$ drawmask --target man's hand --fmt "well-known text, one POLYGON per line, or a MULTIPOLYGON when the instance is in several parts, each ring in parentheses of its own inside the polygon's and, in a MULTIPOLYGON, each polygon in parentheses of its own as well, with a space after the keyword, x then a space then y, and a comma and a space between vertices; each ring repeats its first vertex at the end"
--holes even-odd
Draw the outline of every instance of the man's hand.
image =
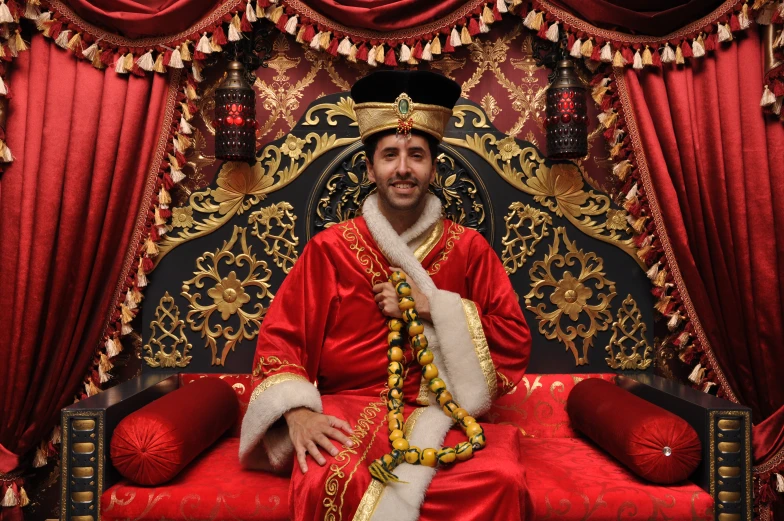
POLYGON ((354 433, 347 422, 332 416, 314 412, 306 408, 296 408, 283 413, 289 428, 289 435, 293 443, 299 465, 303 473, 307 472, 306 453, 310 454, 320 466, 326 465, 326 460, 319 450, 318 445, 334 457, 339 453, 330 440, 330 438, 335 440, 350 448, 354 443, 341 430, 350 435, 354 433))
MULTIPOLYGON (((376 293, 375 300, 383 315, 393 318, 402 318, 402 313, 398 306, 400 300, 393 284, 389 282, 374 285, 372 290, 376 293)), ((431 322, 430 308, 428 299, 411 280, 406 280, 412 289, 412 296, 415 302, 415 307, 420 318, 431 322)), ((396 271, 400 269, 392 267, 390 271, 396 271)))

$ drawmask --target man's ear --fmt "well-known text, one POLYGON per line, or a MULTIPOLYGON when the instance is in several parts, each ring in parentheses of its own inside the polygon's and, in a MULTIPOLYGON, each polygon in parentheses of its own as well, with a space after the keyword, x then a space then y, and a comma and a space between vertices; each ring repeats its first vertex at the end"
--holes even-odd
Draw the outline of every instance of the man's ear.
POLYGON ((431 184, 434 182, 436 171, 437 164, 437 160, 434 160, 432 166, 429 179, 429 184, 431 184))
POLYGON ((374 183, 376 182, 374 168, 373 169, 373 165, 367 158, 366 161, 366 167, 369 180, 374 183))

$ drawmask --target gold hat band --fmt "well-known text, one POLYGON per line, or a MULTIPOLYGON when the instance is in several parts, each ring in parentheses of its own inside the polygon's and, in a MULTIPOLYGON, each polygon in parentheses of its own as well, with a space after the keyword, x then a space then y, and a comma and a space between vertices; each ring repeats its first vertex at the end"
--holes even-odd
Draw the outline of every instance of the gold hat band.
MULTIPOLYGON (((354 110, 356 115, 361 137, 363 141, 373 134, 390 129, 397 129, 400 122, 400 119, 396 111, 397 104, 392 103, 368 102, 355 105, 354 110)), ((412 129, 428 133, 441 141, 449 120, 452 115, 452 110, 438 105, 412 103, 409 118, 412 124, 412 129)))

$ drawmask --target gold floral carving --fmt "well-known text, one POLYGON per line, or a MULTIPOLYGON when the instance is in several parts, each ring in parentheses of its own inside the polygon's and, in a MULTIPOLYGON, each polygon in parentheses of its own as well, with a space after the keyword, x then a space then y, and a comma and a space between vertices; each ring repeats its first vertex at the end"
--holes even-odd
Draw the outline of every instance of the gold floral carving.
POLYGON ((355 142, 358 138, 338 138, 334 135, 311 132, 302 137, 289 136, 282 145, 270 144, 257 154, 257 161, 252 165, 242 162, 227 162, 222 165, 216 180, 217 187, 205 189, 191 194, 188 204, 183 208, 189 208, 193 221, 187 228, 172 228, 177 232, 166 235, 159 244, 160 253, 154 260, 156 266, 173 249, 181 244, 209 234, 220 228, 234 216, 248 211, 273 192, 285 187, 300 175, 313 160, 330 150, 355 142))
POLYGON ((193 217, 193 209, 190 207, 177 207, 172 209, 172 226, 182 228, 189 228, 194 224, 193 217))
POLYGON ((495 98, 488 92, 482 99, 480 105, 485 113, 487 114, 488 119, 492 122, 502 110, 499 106, 495 98))
POLYGON ((476 217, 470 226, 476 227, 484 223, 486 215, 485 209, 475 182, 469 175, 459 175, 458 166, 454 158, 442 152, 437 158, 437 162, 449 166, 446 172, 450 174, 446 178, 438 168, 429 191, 433 192, 434 187, 442 193, 445 216, 452 221, 462 225, 466 225, 466 207, 470 204, 470 209, 476 217))
POLYGON ((331 175, 324 187, 325 194, 320 198, 316 208, 316 214, 325 224, 327 228, 355 217, 367 196, 374 193, 375 189, 369 189, 373 184, 368 178, 366 170, 358 168, 358 163, 365 160, 366 156, 364 150, 352 155, 349 165, 345 172, 348 182, 344 178, 344 173, 340 171, 331 175), (327 211, 334 203, 335 199, 339 199, 334 211, 337 222, 329 220, 327 211), (345 184, 337 185, 342 179, 345 184), (355 173, 361 171, 361 178, 355 173))
POLYGON ((651 357, 653 350, 647 341, 645 334, 648 326, 643 322, 641 313, 630 293, 617 311, 617 319, 612 323, 613 334, 609 343, 604 349, 611 355, 605 359, 611 369, 632 370, 646 370, 653 361, 651 357))
POLYGON ((354 101, 350 98, 345 98, 341 97, 337 103, 328 103, 316 105, 312 107, 306 112, 303 126, 312 126, 318 124, 321 119, 314 114, 319 111, 324 111, 327 115, 326 120, 329 126, 337 126, 338 122, 334 119, 337 115, 347 118, 351 121, 348 126, 357 126, 357 118, 354 109, 354 101))
POLYGON ((253 226, 251 235, 257 237, 264 245, 266 254, 272 256, 273 260, 285 273, 289 273, 298 257, 297 247, 300 239, 294 234, 296 215, 292 213, 293 207, 290 203, 283 201, 253 212, 248 219, 248 223, 253 226), (260 225, 266 227, 262 232, 259 228, 260 225))
POLYGON ((486 160, 504 180, 521 191, 534 197, 534 200, 559 216, 565 218, 586 235, 613 245, 623 250, 642 266, 642 262, 636 255, 637 248, 626 229, 619 229, 619 210, 613 207, 610 197, 590 190, 586 191, 585 183, 578 166, 573 163, 561 163, 551 164, 542 157, 537 149, 531 146, 522 146, 519 153, 509 141, 514 138, 507 137, 500 139, 493 134, 475 134, 466 135, 464 139, 445 137, 444 142, 471 150, 486 160))
POLYGON ((542 238, 550 235, 546 225, 552 225, 552 217, 546 212, 519 202, 514 202, 509 207, 509 214, 504 218, 506 225, 506 235, 502 238, 503 251, 500 258, 508 275, 514 273, 523 266, 527 258, 535 253, 535 248, 542 238))
POLYGON ((479 108, 472 105, 455 105, 452 116, 456 119, 455 126, 457 128, 463 128, 465 124, 465 118, 467 113, 471 113, 475 116, 471 124, 476 128, 490 128, 487 119, 487 115, 479 108))
POLYGON ((151 333, 149 343, 143 346, 148 355, 144 359, 148 366, 165 368, 186 367, 192 358, 188 353, 192 347, 188 342, 183 330, 185 322, 179 318, 179 309, 170 295, 167 291, 160 301, 155 312, 155 320, 150 323, 151 333), (161 331, 156 335, 157 330, 161 331))
POLYGON ((539 321, 539 331, 549 340, 556 339, 564 344, 573 354, 577 365, 588 365, 588 350, 592 346, 597 332, 606 330, 612 321, 610 304, 615 295, 615 283, 606 278, 603 268, 603 260, 594 254, 578 250, 575 242, 570 241, 563 227, 555 228, 555 237, 547 255, 540 261, 536 261, 530 271, 531 289, 525 296, 527 309, 535 314, 539 321), (545 295, 542 291, 547 288, 551 288, 549 299, 554 308, 550 308, 543 302, 533 305, 532 299, 545 300, 545 295), (583 338, 581 354, 575 342, 577 337, 583 338), (566 253, 561 253, 561 239, 566 247, 566 253), (560 277, 556 274, 555 269, 565 269, 560 277), (564 325, 565 317, 569 318, 569 323, 564 325))
POLYGON ((184 282, 181 295, 188 300, 190 308, 186 320, 192 330, 201 333, 212 353, 212 365, 224 365, 227 356, 235 347, 238 342, 255 338, 266 310, 263 304, 264 299, 270 299, 274 296, 269 290, 271 273, 265 261, 258 260, 246 241, 246 228, 235 226, 231 239, 214 252, 208 252, 197 259, 194 277, 184 282), (205 292, 209 298, 202 301, 202 295, 200 291, 191 292, 191 284, 199 291, 205 287, 206 282, 214 285, 205 292), (224 274, 230 266, 248 272, 241 280, 234 269, 224 274), (251 291, 256 300, 250 310, 244 309, 251 300, 251 291), (225 340, 219 355, 217 342, 221 339, 225 340), (235 254, 233 250, 239 241, 241 253, 235 254), (226 321, 235 316, 237 320, 230 324, 226 321), (221 321, 214 317, 219 314, 221 321))

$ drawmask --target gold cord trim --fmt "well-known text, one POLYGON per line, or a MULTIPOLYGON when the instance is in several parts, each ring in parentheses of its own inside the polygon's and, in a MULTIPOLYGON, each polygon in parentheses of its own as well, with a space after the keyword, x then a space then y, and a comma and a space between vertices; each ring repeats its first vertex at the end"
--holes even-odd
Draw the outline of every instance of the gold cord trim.
POLYGON ((418 262, 422 263, 432 251, 443 235, 444 229, 443 218, 436 223, 436 224, 427 239, 415 250, 414 255, 418 262))
POLYGON ((362 498, 352 521, 369 521, 372 517, 376 507, 386 487, 380 482, 372 478, 371 481, 362 498))
POLYGON ((444 249, 428 271, 431 276, 435 275, 441 269, 441 263, 446 262, 450 253, 455 246, 455 242, 459 240, 465 230, 464 227, 456 223, 452 222, 449 227, 448 231, 449 235, 446 242, 444 249))
MULTIPOLYGON (((395 103, 384 103, 371 102, 356 104, 354 108, 362 141, 371 135, 387 129, 397 129, 400 121, 399 117, 395 110, 397 106, 395 103)), ((422 131, 432 135, 440 141, 442 140, 444 131, 452 114, 452 110, 438 105, 411 103, 409 120, 411 121, 413 129, 422 131)))
POLYGON ((479 362, 481 368, 486 381, 488 391, 492 400, 498 395, 496 371, 492 359, 489 348, 475 303, 467 299, 462 299, 463 308, 468 326, 479 362))
POLYGON ((387 274, 386 270, 373 249, 369 245, 355 223, 353 219, 345 223, 342 236, 349 244, 349 248, 355 252, 356 260, 365 268, 365 272, 371 277, 371 286, 384 281, 387 274), (364 244, 364 247, 359 245, 360 241, 364 244))
POLYGON ((281 373, 269 377, 262 381, 254 390, 249 400, 249 404, 254 402, 263 392, 275 385, 289 381, 301 381, 310 384, 308 380, 302 376, 291 373, 281 373))
POLYGON ((427 407, 421 407, 414 410, 406 420, 404 426, 404 436, 407 440, 412 433, 419 418, 423 414, 427 407))

